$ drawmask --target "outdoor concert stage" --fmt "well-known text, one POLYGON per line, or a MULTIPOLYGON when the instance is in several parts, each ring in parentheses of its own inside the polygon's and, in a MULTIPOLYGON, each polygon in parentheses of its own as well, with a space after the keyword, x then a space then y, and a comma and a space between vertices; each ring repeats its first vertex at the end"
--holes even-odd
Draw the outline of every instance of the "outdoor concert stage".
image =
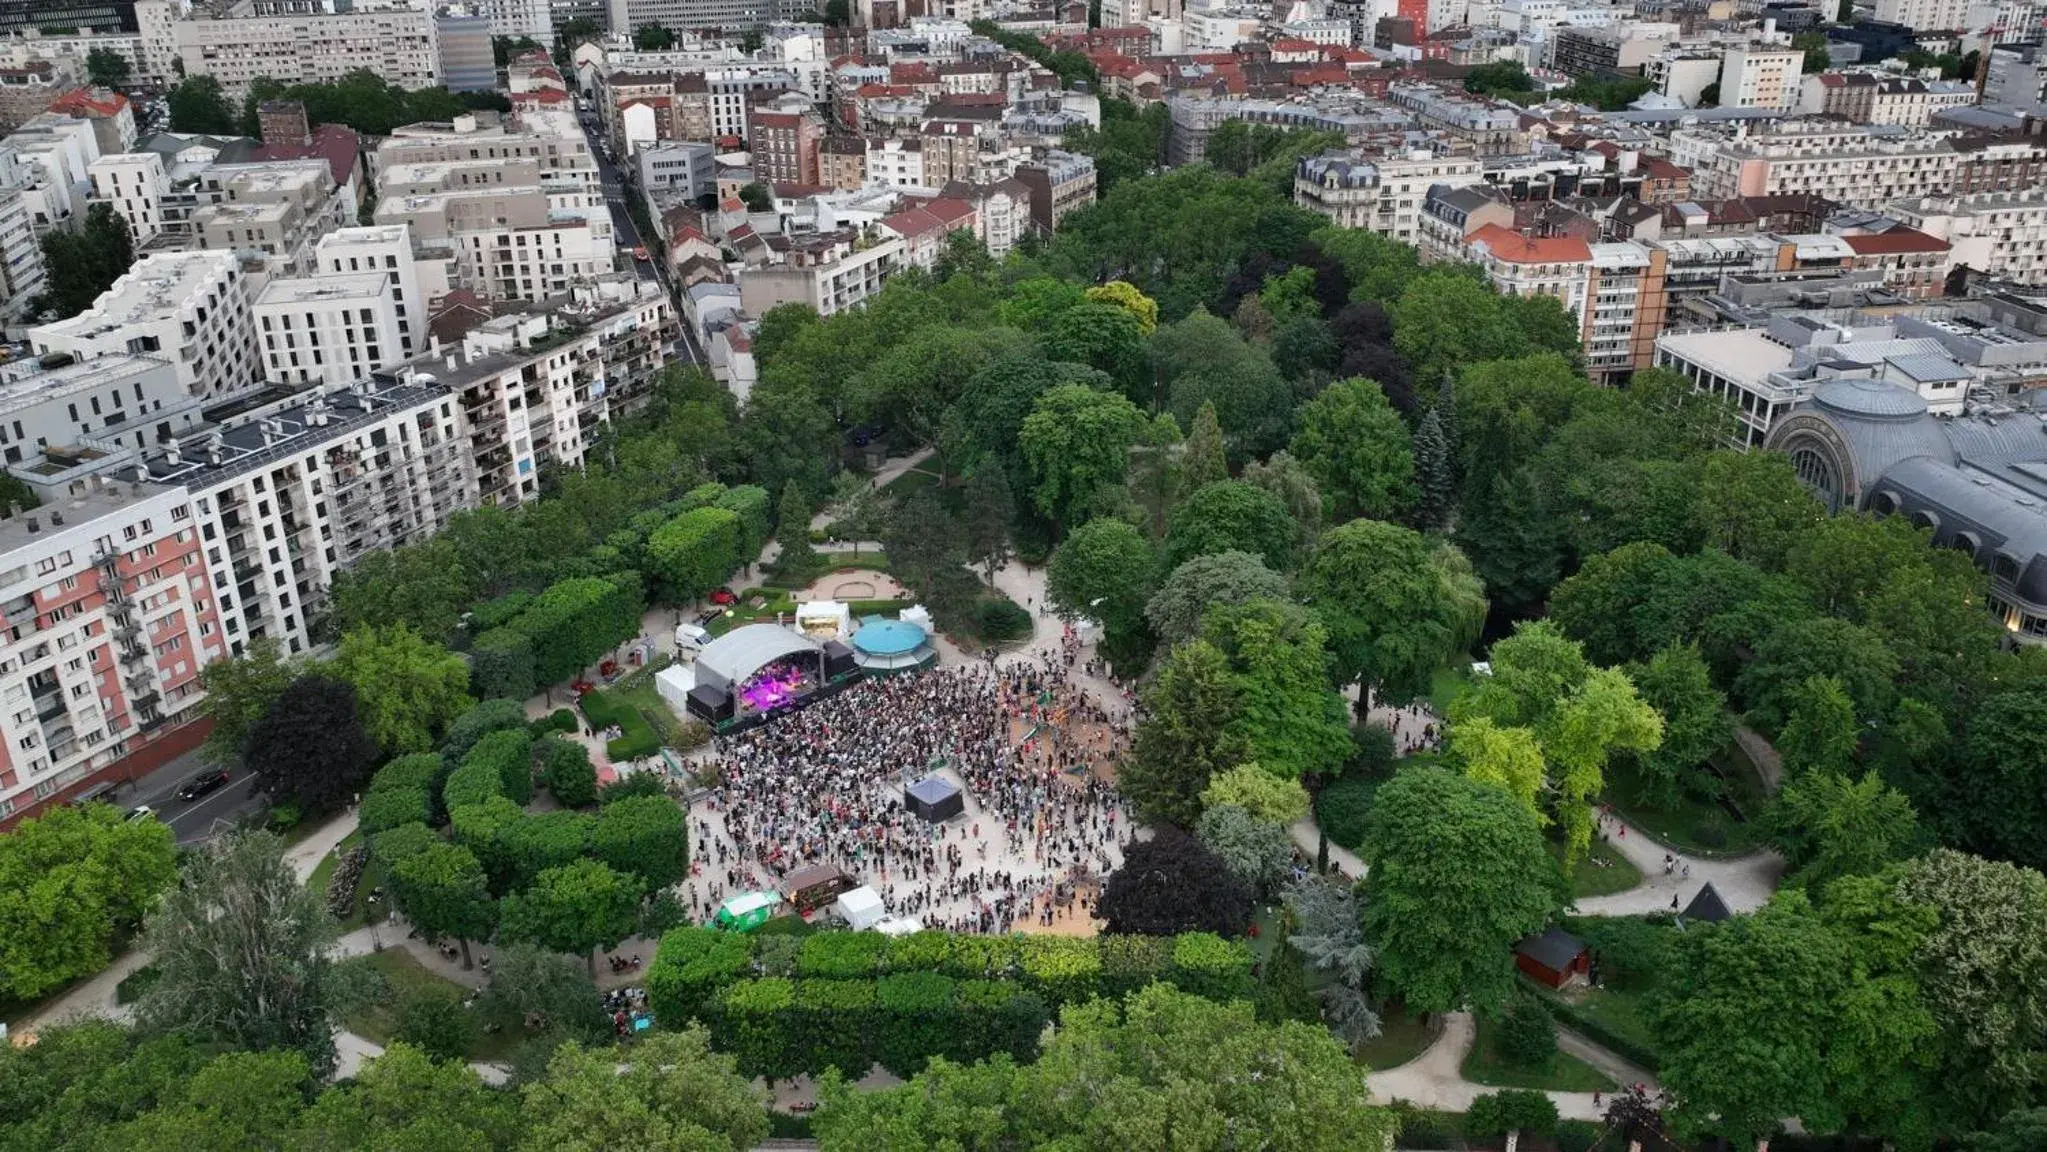
POLYGON ((745 625, 707 644, 695 660, 693 685, 686 696, 686 710, 721 734, 742 731, 844 689, 861 676, 852 650, 835 640, 822 643, 795 631, 772 624, 745 625))

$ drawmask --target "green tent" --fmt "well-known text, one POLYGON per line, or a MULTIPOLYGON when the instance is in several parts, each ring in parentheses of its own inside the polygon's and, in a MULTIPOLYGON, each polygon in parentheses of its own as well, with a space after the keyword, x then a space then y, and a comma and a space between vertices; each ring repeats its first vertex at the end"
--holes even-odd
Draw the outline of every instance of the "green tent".
POLYGON ((723 902, 713 918, 715 926, 729 930, 744 932, 759 927, 775 915, 784 899, 776 892, 748 892, 736 895, 723 902))

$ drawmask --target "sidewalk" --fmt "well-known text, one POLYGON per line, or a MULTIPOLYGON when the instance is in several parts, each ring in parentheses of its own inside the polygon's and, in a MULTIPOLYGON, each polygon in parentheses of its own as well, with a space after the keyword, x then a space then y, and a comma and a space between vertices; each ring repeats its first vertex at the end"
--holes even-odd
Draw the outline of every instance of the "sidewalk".
MULTIPOLYGON (((131 1008, 115 1003, 118 984, 151 961, 150 953, 136 948, 118 957, 104 970, 71 989, 67 993, 17 1022, 12 1034, 28 1038, 47 1026, 83 1016, 97 1015, 124 1022, 133 1018, 131 1008)), ((288 850, 284 857, 302 884, 309 877, 320 861, 356 828, 356 815, 351 812, 334 818, 288 850)))
POLYGON ((1578 914, 1596 916, 1621 916, 1673 911, 1671 898, 1676 897, 1680 911, 1709 881, 1733 913, 1758 910, 1770 900, 1786 866, 1781 856, 1766 850, 1735 858, 1695 858, 1671 850, 1615 815, 1606 819, 1603 826, 1608 843, 1642 871, 1644 882, 1626 891, 1577 901, 1578 914), (1664 871, 1665 854, 1676 856, 1677 865, 1668 876, 1664 871))
MULTIPOLYGON (((1466 1113, 1477 1096, 1502 1090, 1464 1080, 1460 1068, 1475 1042, 1475 1021, 1469 1012, 1446 1013, 1443 1030, 1434 1043, 1412 1062, 1366 1075, 1371 1100, 1382 1105, 1402 1100, 1421 1108, 1466 1113)), ((1558 1030, 1559 1049, 1586 1061, 1621 1084, 1643 1083, 1652 1094, 1660 1090, 1653 1078, 1575 1035, 1558 1030), (1614 1069, 1629 1069, 1628 1075, 1617 1075, 1614 1069)), ((1545 1091, 1545 1095, 1557 1106, 1559 1118, 1597 1121, 1603 1117, 1606 1093, 1596 1105, 1593 1092, 1545 1091)))

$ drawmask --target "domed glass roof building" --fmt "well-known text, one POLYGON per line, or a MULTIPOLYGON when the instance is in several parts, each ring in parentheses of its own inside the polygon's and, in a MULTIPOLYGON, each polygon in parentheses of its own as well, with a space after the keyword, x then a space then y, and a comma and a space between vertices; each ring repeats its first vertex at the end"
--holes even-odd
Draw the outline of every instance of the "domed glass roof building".
POLYGON ((2047 411, 1991 405, 1962 416, 1936 417, 1919 393, 1892 383, 1849 376, 1828 381, 1773 427, 1764 447, 1789 454, 1798 476, 1830 510, 1903 515, 1931 531, 1936 545, 1964 551, 1989 574, 1996 611, 2017 640, 2047 644, 2047 411))

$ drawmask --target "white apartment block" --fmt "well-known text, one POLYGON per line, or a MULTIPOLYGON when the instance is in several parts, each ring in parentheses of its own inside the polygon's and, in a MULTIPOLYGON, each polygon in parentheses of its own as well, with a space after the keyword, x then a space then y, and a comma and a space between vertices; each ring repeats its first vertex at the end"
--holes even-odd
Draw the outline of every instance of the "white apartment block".
POLYGON ((868 139, 866 155, 866 175, 869 183, 901 188, 920 188, 926 186, 921 139, 892 137, 887 139, 868 139))
POLYGON ((37 356, 62 351, 82 360, 115 353, 162 355, 176 364, 180 382, 193 396, 212 397, 240 391, 255 380, 260 367, 251 320, 250 288, 237 256, 226 251, 157 253, 141 258, 85 311, 68 319, 31 328, 27 337, 37 356))
POLYGON ((10 468, 56 448, 93 442, 146 449, 188 430, 199 420, 204 403, 185 392, 170 358, 115 354, 47 369, 31 359, 0 366, 0 454, 10 468))
POLYGON ((544 185, 595 193, 601 190, 597 167, 586 137, 572 114, 532 109, 507 122, 489 114, 465 114, 448 123, 415 124, 402 127, 381 142, 369 159, 371 178, 381 187, 382 173, 393 165, 530 160, 538 165, 544 185))
POLYGON ((662 336, 675 326, 675 315, 665 294, 657 292, 623 303, 555 313, 509 314, 487 320, 439 358, 420 359, 402 369, 453 393, 464 416, 479 498, 483 503, 512 505, 537 496, 542 467, 578 468, 603 423, 637 405, 660 370, 662 336))
MULTIPOLYGON (((239 98, 254 79, 266 76, 287 84, 332 82, 357 69, 368 69, 405 89, 429 87, 439 83, 439 63, 431 10, 397 5, 350 7, 339 0, 239 0, 218 16, 196 10, 190 18, 168 20, 168 56, 182 63, 184 75, 212 74, 233 98, 239 98)), ((165 26, 144 9, 173 6, 172 0, 139 0, 136 13, 145 38, 145 52, 167 50, 160 37, 165 26)))
POLYGON ((738 277, 744 314, 757 318, 771 308, 784 303, 805 304, 824 317, 865 304, 905 262, 906 250, 902 240, 890 238, 857 250, 850 235, 839 233, 800 238, 789 253, 786 264, 740 271, 738 277))
POLYGON ((47 278, 45 263, 27 196, 35 175, 11 149, 0 147, 0 326, 12 338, 30 300, 43 291, 47 278))
POLYGON ((2047 284, 2047 190, 2032 189, 1954 197, 1932 197, 1897 201, 1885 207, 1886 214, 1908 226, 1949 242, 1949 263, 2023 284, 2047 284))
POLYGON ((1967 17, 1974 0, 1876 0, 1874 7, 1875 20, 1904 25, 1916 31, 1959 31, 1967 28, 1967 17))
POLYGON ((460 6, 471 14, 489 20, 493 37, 529 37, 544 46, 552 44, 554 35, 553 19, 548 0, 461 0, 460 6))
POLYGON ((1737 137, 1696 129, 1677 129, 1670 134, 1671 161, 1692 169, 1691 192, 1699 200, 1779 194, 1813 194, 1856 207, 1879 208, 1892 200, 1944 194, 1952 190, 1962 157, 1942 137, 1931 135, 1877 135, 1866 129, 1822 123, 1783 125, 1773 132, 1737 137))
MULTIPOLYGON (((601 204, 564 206, 538 186, 477 188, 380 198, 375 215, 378 227, 409 226, 420 263, 448 261, 447 286, 466 289, 488 298, 535 301, 569 293, 573 285, 615 270, 616 258, 608 213, 601 204)), ((569 196, 585 202, 595 197, 571 192, 569 196)))
POLYGON ((400 358, 410 358, 423 350, 428 344, 428 304, 448 291, 448 263, 444 261, 421 261, 416 259, 410 230, 405 224, 343 228, 322 237, 316 252, 316 265, 322 273, 339 274, 379 272, 390 282, 400 358))
POLYGON ((1725 108, 1755 108, 1789 110, 1798 103, 1803 60, 1802 51, 1766 47, 1746 46, 1729 49, 1723 57, 1719 81, 1719 106, 1725 108))
POLYGON ((1439 154, 1420 149, 1403 155, 1356 159, 1343 156, 1310 157, 1298 162, 1293 195, 1298 205, 1317 212, 1341 227, 1366 229, 1410 245, 1420 244, 1420 210, 1431 186, 1441 184, 1459 187, 1482 182, 1482 166, 1477 157, 1439 154))
POLYGON ((15 151, 32 175, 25 189, 32 218, 39 233, 54 228, 71 229, 84 215, 90 167, 101 155, 99 141, 91 121, 45 112, 32 117, 0 141, 0 145, 15 151))
POLYGON ((128 223, 134 244, 139 249, 162 231, 164 226, 164 200, 169 190, 168 176, 161 154, 150 151, 104 155, 90 167, 89 174, 93 199, 106 203, 128 223))
POLYGON ((254 303, 254 317, 264 356, 267 381, 344 386, 366 378, 373 372, 404 359, 391 280, 380 272, 325 274, 307 278, 274 280, 266 285, 254 303))

